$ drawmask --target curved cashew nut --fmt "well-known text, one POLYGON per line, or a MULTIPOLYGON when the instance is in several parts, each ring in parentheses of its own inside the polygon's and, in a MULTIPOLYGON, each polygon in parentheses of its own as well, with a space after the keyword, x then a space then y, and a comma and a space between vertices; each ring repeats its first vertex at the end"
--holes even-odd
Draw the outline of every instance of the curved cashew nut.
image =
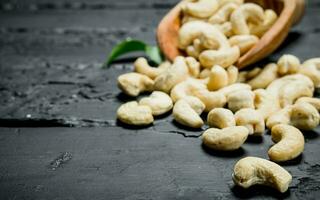
POLYGON ((153 91, 154 87, 154 81, 148 77, 148 76, 137 73, 132 72, 132 73, 123 74, 118 77, 118 87, 126 94, 130 96, 138 96, 140 93, 148 91, 148 92, 153 91))
POLYGON ((200 73, 199 78, 202 79, 209 78, 210 74, 211 74, 211 70, 208 68, 203 69, 200 73))
POLYGON ((281 75, 293 74, 297 73, 301 64, 299 59, 296 56, 287 54, 282 56, 281 56, 277 63, 278 65, 278 73, 281 75))
POLYGON ((193 92, 194 96, 198 97, 205 105, 205 112, 208 112, 215 108, 223 107, 226 103, 226 99, 225 95, 222 94, 224 93, 216 92, 211 92, 206 89, 207 90, 197 90, 193 92))
POLYGON ((232 30, 232 26, 231 22, 225 22, 221 24, 214 24, 215 27, 219 30, 227 37, 231 37, 233 34, 232 30))
POLYGON ((256 136, 260 136, 264 133, 265 129, 265 124, 263 116, 260 113, 253 109, 249 108, 245 108, 240 110, 235 113, 235 117, 236 123, 238 126, 244 126, 249 130, 249 134, 252 135, 256 136))
POLYGON ((273 25, 276 21, 278 17, 274 10, 270 9, 268 9, 264 11, 264 20, 262 24, 257 25, 251 24, 249 25, 250 29, 250 33, 259 37, 262 37, 273 25))
POLYGON ((231 66, 227 68, 228 78, 228 85, 230 85, 236 83, 238 78, 239 72, 238 68, 232 65, 233 66, 231 66))
POLYGON ((311 59, 304 62, 302 66, 299 70, 299 73, 309 77, 313 82, 315 86, 315 87, 319 88, 320 86, 320 58, 313 58, 315 59, 311 59))
POLYGON ((124 123, 131 125, 136 125, 140 126, 147 125, 153 123, 154 119, 153 117, 151 108, 148 106, 140 105, 135 101, 131 101, 120 106, 117 111, 117 118, 124 123))
POLYGON ((210 91, 214 91, 224 87, 228 85, 229 82, 228 75, 227 71, 225 69, 218 65, 216 65, 212 67, 211 72, 209 77, 209 81, 207 85, 207 86, 210 91))
POLYGON ((240 55, 242 55, 249 51, 257 42, 258 44, 259 38, 257 36, 253 35, 236 35, 229 38, 229 42, 231 46, 238 46, 240 50, 240 55))
POLYGON ((202 43, 205 47, 210 49, 210 48, 214 49, 219 48, 226 48, 230 46, 226 37, 221 31, 211 24, 205 22, 199 21, 192 21, 182 25, 179 31, 178 42, 179 48, 181 49, 185 49, 190 45, 192 44, 195 39, 200 39, 201 37, 202 43))
POLYGON ((189 96, 182 99, 178 100, 175 104, 173 108, 173 116, 176 121, 181 124, 189 127, 196 128, 200 128, 204 123, 200 116, 199 116, 203 111, 205 107, 205 106, 198 98, 191 96, 189 96))
POLYGON ((232 151, 240 148, 243 143, 244 143, 248 136, 248 129, 242 126, 232 126, 234 127, 229 127, 221 129, 211 128, 205 131, 202 136, 204 145, 215 150, 224 151, 232 151))
POLYGON ((208 22, 212 24, 221 24, 225 22, 229 21, 229 19, 232 13, 239 5, 235 3, 227 3, 218 10, 214 15, 209 18, 208 22))
POLYGON ((274 126, 271 131, 272 141, 276 143, 276 144, 269 149, 268 154, 270 160, 277 162, 281 162, 291 160, 297 157, 303 152, 305 143, 303 134, 296 128, 292 126, 283 124, 279 124, 279 125, 274 126))
POLYGON ((306 103, 298 103, 298 104, 287 106, 271 115, 267 120, 267 127, 270 129, 274 126, 278 124, 288 124, 293 126, 301 130, 311 130, 315 128, 319 123, 320 116, 316 108, 311 105, 312 104, 306 103))
POLYGON ((247 157, 238 161, 234 167, 234 171, 232 177, 235 184, 240 186, 244 188, 248 188, 251 186, 259 184, 260 185, 264 185, 272 187, 283 193, 287 190, 292 180, 292 176, 283 168, 279 165, 271 161, 265 159, 254 157, 247 157))
POLYGON ((254 91, 255 97, 254 102, 256 110, 262 115, 265 120, 274 113, 281 109, 280 106, 278 99, 265 90, 263 89, 258 89, 254 91))
POLYGON ((189 70, 189 74, 193 77, 197 78, 199 76, 200 72, 200 64, 195 58, 191 57, 187 57, 186 56, 185 61, 187 65, 189 70))
POLYGON ((174 102, 178 101, 178 100, 188 96, 194 96, 194 91, 201 90, 207 90, 206 85, 194 79, 189 78, 189 79, 186 80, 180 83, 173 87, 173 88, 171 91, 170 95, 173 101, 174 102))
POLYGON ((175 58, 173 65, 172 65, 166 70, 158 76, 156 78, 154 82, 154 89, 168 93, 169 93, 172 88, 177 84, 185 80, 189 77, 189 70, 185 60, 184 57, 179 56, 175 58))
POLYGON ((223 128, 236 126, 236 124, 235 119, 233 114, 230 110, 223 108, 213 108, 208 114, 207 118, 207 122, 210 127, 214 127, 222 129, 223 128))
POLYGON ((151 107, 152 113, 155 116, 161 115, 171 110, 173 106, 173 103, 170 97, 170 96, 163 92, 158 91, 154 91, 149 97, 142 98, 139 102, 139 105, 143 105, 151 107))
POLYGON ((320 111, 320 99, 318 98, 306 97, 302 97, 298 99, 295 103, 295 104, 302 103, 308 103, 315 107, 318 111, 319 113, 320 111))
POLYGON ((254 78, 255 77, 259 74, 261 73, 262 69, 263 68, 257 67, 253 68, 252 70, 248 71, 247 70, 246 79, 248 79, 249 80, 254 78))
POLYGON ((182 6, 182 10, 187 14, 196 17, 201 18, 205 18, 209 17, 213 14, 215 13, 218 8, 219 5, 217 0, 199 0, 196 2, 189 2, 185 4, 182 6))
POLYGON ((235 46, 234 47, 219 49, 221 50, 206 50, 201 53, 199 57, 200 62, 203 67, 210 68, 215 65, 219 65, 225 68, 230 66, 232 65, 238 60, 240 56, 240 52, 239 47, 235 46))
POLYGON ((233 32, 238 35, 246 35, 250 34, 250 30, 248 25, 248 21, 249 22, 256 24, 262 24, 264 20, 264 11, 259 5, 252 3, 247 3, 238 7, 232 14, 230 18, 231 24, 232 22, 233 32))
POLYGON ((236 84, 232 84, 223 88, 217 91, 219 92, 223 94, 223 95, 227 97, 231 94, 237 91, 242 90, 251 90, 251 86, 247 84, 243 83, 234 83, 236 84))
POLYGON ((232 112, 236 112, 244 108, 249 108, 253 109, 255 108, 254 103, 255 94, 250 90, 240 90, 233 93, 232 93, 227 97, 227 101, 228 107, 232 112))
POLYGON ((267 65, 266 65, 259 74, 249 81, 248 80, 248 84, 252 86, 253 89, 264 88, 265 88, 272 82, 278 78, 278 67, 276 64, 272 63, 271 63, 267 65))
POLYGON ((200 18, 191 16, 185 13, 183 16, 182 20, 181 21, 182 25, 183 24, 193 21, 201 21, 206 22, 206 19, 204 18, 200 18))
POLYGON ((134 63, 134 67, 136 72, 147 76, 152 79, 154 79, 164 71, 168 66, 163 64, 164 65, 159 65, 159 67, 151 67, 148 63, 146 59, 142 57, 139 57, 134 63))

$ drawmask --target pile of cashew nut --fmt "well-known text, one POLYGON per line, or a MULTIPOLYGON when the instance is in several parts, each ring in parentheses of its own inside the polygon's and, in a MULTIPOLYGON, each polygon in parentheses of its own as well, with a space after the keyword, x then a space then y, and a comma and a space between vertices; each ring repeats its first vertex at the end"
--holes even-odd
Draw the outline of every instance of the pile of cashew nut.
POLYGON ((181 6, 183 12, 182 23, 179 33, 179 41, 178 42, 180 50, 184 51, 187 55, 198 59, 203 67, 210 68, 214 65, 218 65, 225 67, 232 65, 244 54, 250 50, 259 40, 273 25, 276 21, 278 17, 275 11, 271 9, 263 9, 260 5, 253 3, 246 3, 242 0, 186 0, 181 6))
POLYGON ((320 119, 320 99, 313 97, 315 89, 320 87, 320 58, 310 59, 302 63, 295 55, 283 55, 277 62, 239 72, 238 68, 233 65, 241 55, 248 51, 271 26, 278 17, 273 10, 264 10, 258 5, 251 3, 245 3, 241 0, 200 0, 186 2, 183 6, 183 24, 180 29, 179 36, 179 48, 187 52, 188 57, 177 56, 172 63, 167 61, 156 67, 150 66, 145 58, 138 58, 134 64, 134 71, 118 76, 118 85, 122 92, 133 97, 137 97, 142 93, 151 95, 124 104, 119 107, 117 113, 118 120, 129 125, 143 126, 152 124, 157 117, 172 111, 172 115, 175 121, 184 126, 197 129, 207 127, 202 136, 203 146, 218 151, 233 151, 239 149, 249 137, 261 137, 267 129, 271 130, 272 140, 275 144, 266 152, 270 160, 253 157, 246 157, 237 162, 234 168, 233 179, 234 183, 244 188, 257 184, 261 184, 273 187, 282 192, 287 191, 292 179, 291 175, 278 164, 296 158, 303 152, 305 143, 303 133, 299 130, 312 130, 318 126, 320 119), (203 113, 207 116, 205 120, 203 113))

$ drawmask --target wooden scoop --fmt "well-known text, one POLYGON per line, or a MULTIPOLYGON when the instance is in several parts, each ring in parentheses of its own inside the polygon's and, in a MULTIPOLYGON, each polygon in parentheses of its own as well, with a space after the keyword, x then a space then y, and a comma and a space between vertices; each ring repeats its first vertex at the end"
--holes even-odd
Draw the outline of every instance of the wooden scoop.
MULTIPOLYGON (((243 68, 260 60, 264 58, 270 54, 277 49, 284 40, 288 34, 291 27, 292 26, 300 21, 304 13, 304 9, 305 5, 304 0, 247 0, 244 2, 250 2, 257 3, 265 9, 272 9, 278 14, 278 18, 274 25, 260 38, 259 42, 246 53, 239 58, 236 65, 239 69, 243 68)), ((157 32, 157 38, 160 48, 168 60, 172 61, 177 55, 183 55, 185 54, 178 49, 178 33, 181 23, 181 4, 186 2, 182 1, 182 2, 178 4, 163 18, 158 27, 157 32)))

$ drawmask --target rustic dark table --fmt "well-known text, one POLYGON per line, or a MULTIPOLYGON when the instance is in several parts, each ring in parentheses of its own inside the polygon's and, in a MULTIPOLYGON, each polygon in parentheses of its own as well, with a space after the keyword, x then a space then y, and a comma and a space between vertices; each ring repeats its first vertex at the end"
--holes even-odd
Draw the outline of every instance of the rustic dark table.
MULTIPOLYGON (((303 155, 293 161, 285 163, 284 167, 293 174, 293 181, 288 192, 281 194, 272 189, 258 186, 245 190, 234 186, 231 179, 232 169, 236 161, 245 156, 256 156, 267 158, 266 153, 272 142, 268 133, 261 139, 249 139, 239 151, 227 154, 211 151, 202 147, 200 137, 202 131, 184 129, 173 122, 171 116, 156 119, 154 126, 138 129, 119 124, 115 119, 115 113, 118 106, 129 99, 116 88, 116 77, 120 74, 132 70, 132 56, 125 57, 106 70, 100 69, 102 64, 113 45, 129 36, 155 44, 155 29, 160 19, 177 1, 173 0, 27 0, 1 0, 0 8, 0 199, 169 199, 232 199, 241 198, 264 199, 318 199, 320 194, 320 151, 319 130, 305 133, 306 145, 303 155)), ((285 53, 291 53, 303 59, 320 56, 320 0, 310 0, 307 4, 306 14, 302 22, 291 31, 285 44, 266 60, 275 60, 285 53)))

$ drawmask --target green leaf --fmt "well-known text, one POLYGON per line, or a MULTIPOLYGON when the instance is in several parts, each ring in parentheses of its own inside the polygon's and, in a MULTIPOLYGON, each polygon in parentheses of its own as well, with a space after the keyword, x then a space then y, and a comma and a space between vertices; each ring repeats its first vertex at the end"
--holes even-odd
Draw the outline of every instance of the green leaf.
POLYGON ((129 38, 114 47, 109 55, 107 62, 104 65, 104 67, 108 66, 115 60, 120 56, 129 53, 139 51, 143 51, 149 58, 149 59, 157 64, 160 64, 163 60, 163 58, 160 49, 156 46, 152 46, 148 45, 143 42, 138 40, 134 40, 130 38, 129 38))

